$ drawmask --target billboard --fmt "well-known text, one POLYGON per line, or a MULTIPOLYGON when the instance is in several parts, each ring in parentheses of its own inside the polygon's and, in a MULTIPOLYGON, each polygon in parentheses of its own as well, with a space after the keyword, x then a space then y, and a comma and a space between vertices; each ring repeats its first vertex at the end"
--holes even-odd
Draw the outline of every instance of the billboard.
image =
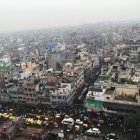
POLYGON ((103 101, 95 100, 90 99, 86 99, 84 102, 84 105, 89 108, 100 109, 104 108, 103 107, 103 101))

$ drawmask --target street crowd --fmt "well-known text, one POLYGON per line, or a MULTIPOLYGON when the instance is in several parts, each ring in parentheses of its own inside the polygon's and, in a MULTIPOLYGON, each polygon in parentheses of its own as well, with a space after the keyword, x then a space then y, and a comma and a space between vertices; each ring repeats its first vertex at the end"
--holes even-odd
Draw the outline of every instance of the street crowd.
MULTIPOLYGON (((25 118, 26 118, 26 125, 32 125, 36 126, 40 124, 46 128, 50 129, 51 128, 58 128, 63 129, 64 133, 67 135, 71 134, 78 135, 84 135, 87 131, 87 134, 91 135, 88 132, 93 128, 97 128, 97 130, 102 131, 104 127, 105 128, 111 128, 113 132, 113 128, 117 128, 123 131, 126 124, 124 124, 124 118, 123 116, 119 116, 107 115, 105 113, 101 112, 88 112, 84 106, 79 104, 75 104, 70 106, 61 106, 56 108, 52 108, 44 105, 36 105, 38 106, 22 104, 8 102, 6 103, 0 103, 0 112, 3 113, 13 113, 14 116, 21 116, 25 118), (72 125, 68 123, 61 123, 65 120, 64 119, 74 120, 74 122, 72 125), (47 117, 42 117, 42 116, 46 116, 47 117)), ((126 132, 134 134, 133 130, 130 128, 125 128, 125 132, 126 132)))

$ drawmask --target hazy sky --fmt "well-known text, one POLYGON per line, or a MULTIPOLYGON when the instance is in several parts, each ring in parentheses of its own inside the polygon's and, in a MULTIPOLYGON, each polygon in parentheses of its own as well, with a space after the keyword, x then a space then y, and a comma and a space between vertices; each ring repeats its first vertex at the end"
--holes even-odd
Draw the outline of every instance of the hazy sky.
POLYGON ((140 19, 140 0, 0 0, 0 32, 6 31, 10 31, 27 29, 31 29, 48 27, 57 26, 70 25, 74 25, 104 21, 115 21, 119 20, 140 19))

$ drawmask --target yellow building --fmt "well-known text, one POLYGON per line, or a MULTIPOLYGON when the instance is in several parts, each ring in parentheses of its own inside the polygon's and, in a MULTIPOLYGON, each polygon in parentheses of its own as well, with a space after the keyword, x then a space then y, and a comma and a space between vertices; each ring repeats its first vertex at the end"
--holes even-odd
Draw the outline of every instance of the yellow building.
POLYGON ((27 72, 27 71, 30 72, 36 67, 38 66, 36 64, 31 62, 32 61, 23 61, 25 62, 21 62, 21 67, 23 70, 27 72))

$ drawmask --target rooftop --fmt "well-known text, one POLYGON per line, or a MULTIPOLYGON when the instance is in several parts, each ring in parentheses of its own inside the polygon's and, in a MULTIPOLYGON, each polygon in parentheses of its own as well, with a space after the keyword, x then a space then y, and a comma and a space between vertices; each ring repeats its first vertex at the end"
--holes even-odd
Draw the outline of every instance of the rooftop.
POLYGON ((127 86, 117 87, 116 87, 115 91, 115 95, 123 95, 121 94, 130 95, 137 95, 135 94, 139 93, 139 91, 136 85, 125 85, 127 86))
POLYGON ((26 127, 22 128, 21 132, 18 134, 17 134, 16 138, 13 139, 16 140, 31 140, 31 138, 35 140, 40 138, 38 137, 42 136, 40 135, 43 134, 44 130, 41 128, 34 127, 30 126, 31 127, 26 127))
POLYGON ((89 87, 89 91, 103 92, 101 91, 103 90, 99 87, 89 87))
POLYGON ((104 94, 114 95, 113 94, 115 90, 115 87, 111 87, 109 90, 108 88, 104 94))

